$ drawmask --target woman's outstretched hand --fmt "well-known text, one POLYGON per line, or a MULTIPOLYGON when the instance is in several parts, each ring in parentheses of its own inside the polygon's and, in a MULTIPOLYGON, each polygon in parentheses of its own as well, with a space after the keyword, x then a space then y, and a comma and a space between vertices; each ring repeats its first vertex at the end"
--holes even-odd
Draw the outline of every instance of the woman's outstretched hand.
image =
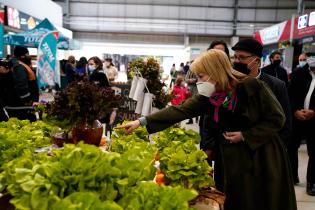
POLYGON ((114 129, 125 129, 125 131, 128 135, 129 134, 134 130, 136 129, 140 126, 140 122, 139 120, 135 120, 135 121, 130 122, 120 126, 118 126, 114 129))

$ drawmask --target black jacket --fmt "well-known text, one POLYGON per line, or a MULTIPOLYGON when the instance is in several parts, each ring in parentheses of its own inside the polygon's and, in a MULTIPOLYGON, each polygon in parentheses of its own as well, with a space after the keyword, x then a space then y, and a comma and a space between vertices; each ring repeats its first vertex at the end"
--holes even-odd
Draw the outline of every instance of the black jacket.
POLYGON ((69 63, 66 63, 65 67, 65 71, 68 82, 69 83, 73 82, 75 79, 75 74, 76 74, 74 66, 69 63))
MULTIPOLYGON (((297 110, 303 109, 304 107, 304 101, 307 94, 309 90, 310 84, 311 86, 312 76, 311 77, 310 72, 309 68, 300 68, 302 69, 298 69, 292 73, 289 88, 289 92, 292 109, 293 113, 297 110)), ((315 90, 314 90, 311 97, 309 108, 310 109, 315 111, 315 90)))
POLYGON ((100 70, 95 70, 90 76, 89 80, 94 83, 101 87, 109 87, 110 85, 107 77, 105 73, 100 70))
MULTIPOLYGON (((292 129, 292 117, 290 103, 286 86, 284 82, 274 77, 269 75, 262 72, 259 79, 265 82, 271 90, 276 97, 280 104, 283 110, 286 117, 286 120, 284 125, 282 129, 279 133, 280 137, 286 145, 290 139, 290 137, 292 129)), ((200 148, 205 150, 208 149, 214 149, 216 143, 212 141, 212 135, 209 130, 210 117, 207 115, 205 115, 203 121, 203 127, 201 135, 201 139, 200 148)))
POLYGON ((31 101, 32 102, 37 102, 39 99, 39 89, 36 80, 29 80, 27 71, 23 65, 19 64, 18 60, 16 59, 12 59, 13 70, 14 86, 15 89, 18 95, 22 102, 22 103, 31 101))
POLYGON ((285 83, 279 79, 278 79, 263 72, 261 72, 261 75, 259 79, 265 82, 272 91, 276 97, 280 104, 285 114, 286 118, 285 124, 280 132, 280 136, 284 141, 286 144, 289 141, 292 129, 292 118, 290 102, 287 89, 285 83))
POLYGON ((288 76, 287 72, 283 67, 279 65, 280 66, 276 66, 272 64, 269 64, 271 65, 266 66, 260 70, 263 72, 279 79, 283 81, 283 83, 284 81, 287 87, 288 85, 288 76))
POLYGON ((0 73, 0 96, 1 104, 3 107, 8 106, 15 106, 19 105, 21 101, 20 100, 16 90, 15 90, 14 86, 14 82, 13 75, 12 71, 10 71, 6 73, 0 73))

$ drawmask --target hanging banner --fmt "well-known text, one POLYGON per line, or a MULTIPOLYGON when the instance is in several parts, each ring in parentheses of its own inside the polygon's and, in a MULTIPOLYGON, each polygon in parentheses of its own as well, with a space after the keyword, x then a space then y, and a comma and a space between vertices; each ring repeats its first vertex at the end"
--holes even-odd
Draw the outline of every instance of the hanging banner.
POLYGON ((3 58, 4 52, 4 44, 3 40, 4 32, 4 28, 1 22, 0 24, 0 58, 3 58))
POLYGON ((291 20, 287 20, 278 24, 265 28, 259 31, 254 33, 254 38, 258 41, 263 45, 265 45, 277 43, 281 41, 285 41, 290 39, 290 34, 291 20))
POLYGON ((57 83, 60 87, 60 75, 59 66, 57 60, 57 42, 59 33, 57 31, 53 31, 46 34, 41 41, 38 48, 38 53, 37 70, 36 74, 38 82, 39 87, 55 86, 57 83))

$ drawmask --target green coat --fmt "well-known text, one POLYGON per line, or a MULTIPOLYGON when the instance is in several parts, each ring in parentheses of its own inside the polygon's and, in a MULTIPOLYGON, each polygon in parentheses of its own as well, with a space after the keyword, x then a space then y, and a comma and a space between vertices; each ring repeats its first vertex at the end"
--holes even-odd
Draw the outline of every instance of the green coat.
MULTIPOLYGON (((225 210, 297 210, 294 187, 286 151, 284 146, 278 134, 284 123, 285 119, 282 108, 266 85, 262 82, 250 77, 236 87, 237 96, 237 104, 234 112, 225 110, 222 106, 219 111, 219 123, 212 122, 211 129, 216 142, 218 142, 221 155, 224 174, 224 191, 227 196, 225 204, 225 210), (245 141, 232 144, 225 140, 222 133, 226 131, 241 131, 245 141)), ((185 119, 191 118, 205 113, 213 116, 214 110, 207 97, 197 95, 178 107, 169 107, 157 113, 151 115, 147 117, 147 129, 149 133, 157 132, 185 119)))

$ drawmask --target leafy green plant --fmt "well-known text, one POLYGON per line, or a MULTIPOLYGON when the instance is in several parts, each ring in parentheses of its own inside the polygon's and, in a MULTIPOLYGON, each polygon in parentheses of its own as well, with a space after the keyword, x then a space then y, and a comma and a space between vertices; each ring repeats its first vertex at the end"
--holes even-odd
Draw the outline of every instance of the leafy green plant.
POLYGON ((48 156, 42 152, 35 156, 30 152, 26 153, 22 156, 11 161, 3 166, 4 171, 0 175, 0 192, 6 189, 14 198, 10 201, 18 209, 38 209, 38 205, 43 209, 48 209, 52 204, 77 192, 92 192, 97 194, 101 201, 116 201, 122 197, 128 188, 136 186, 139 182, 144 180, 148 181, 154 179, 155 169, 152 164, 154 154, 150 155, 147 151, 139 151, 141 149, 131 150, 126 153, 121 155, 113 152, 109 153, 105 153, 95 146, 80 143, 76 146, 71 144, 65 145, 64 149, 54 150, 53 152, 54 156, 48 156))
MULTIPOLYGON (((138 58, 134 60, 134 61, 130 63, 130 68, 132 72, 132 75, 136 75, 138 70, 140 72, 143 78, 147 79, 147 85, 149 92, 153 94, 155 96, 153 100, 154 102, 155 107, 159 108, 160 109, 164 108, 171 100, 173 96, 170 94, 166 93, 163 89, 163 87, 167 86, 163 83, 162 84, 159 71, 160 70, 160 66, 158 62, 155 58, 151 57, 146 58, 148 59, 140 58, 138 58)), ((147 92, 147 90, 144 91, 147 92)))
POLYGON ((91 126, 95 120, 100 118, 111 112, 112 108, 117 107, 118 105, 119 98, 111 88, 103 88, 98 86, 93 83, 86 81, 72 82, 66 89, 58 93, 57 94, 53 102, 47 106, 48 119, 51 117, 58 120, 65 122, 71 125, 86 123, 91 126))
POLYGON ((10 118, 8 122, 0 122, 0 166, 2 166, 7 162, 19 157, 27 151, 33 152, 35 150, 42 147, 50 145, 51 143, 50 133, 53 127, 41 121, 37 121, 32 123, 27 120, 19 120, 15 118, 10 118))
POLYGON ((165 175, 167 183, 172 186, 183 186, 189 188, 200 189, 206 187, 214 186, 213 178, 209 176, 211 169, 206 160, 207 156, 204 152, 198 149, 196 145, 200 142, 200 138, 197 132, 190 130, 186 130, 182 128, 169 128, 157 134, 153 137, 153 141, 154 141, 158 150, 158 154, 159 160, 161 164, 161 169, 165 175))
POLYGON ((53 204, 51 209, 58 210, 70 210, 68 209, 75 210, 83 210, 81 209, 88 210, 123 210, 118 204, 113 201, 101 201, 98 194, 89 192, 75 192, 63 199, 53 204))
POLYGON ((152 182, 142 182, 135 187, 129 189, 127 194, 120 200, 119 199, 118 204, 122 206, 126 210, 131 210, 135 209, 142 210, 159 210, 163 209, 172 210, 185 210, 190 209, 188 203, 191 200, 195 198, 198 194, 196 191, 192 190, 185 189, 181 187, 177 187, 173 188, 168 186, 158 185, 152 182))

